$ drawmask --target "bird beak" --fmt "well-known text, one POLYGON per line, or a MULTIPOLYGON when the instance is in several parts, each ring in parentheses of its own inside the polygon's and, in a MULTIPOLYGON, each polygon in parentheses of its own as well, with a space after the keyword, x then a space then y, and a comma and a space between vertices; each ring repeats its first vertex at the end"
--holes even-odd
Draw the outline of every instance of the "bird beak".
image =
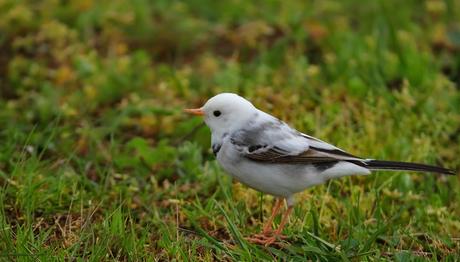
POLYGON ((189 114, 200 116, 203 116, 204 115, 204 111, 200 108, 196 108, 198 109, 184 109, 184 113, 185 112, 189 114))

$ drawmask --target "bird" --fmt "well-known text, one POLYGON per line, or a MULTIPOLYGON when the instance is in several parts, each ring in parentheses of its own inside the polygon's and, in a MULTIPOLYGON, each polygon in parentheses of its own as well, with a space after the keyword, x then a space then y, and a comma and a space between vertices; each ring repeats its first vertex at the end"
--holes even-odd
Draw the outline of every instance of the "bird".
POLYGON ((211 129, 211 145, 212 151, 221 167, 235 179, 249 187, 264 193, 274 196, 276 200, 271 215, 263 227, 261 233, 247 238, 250 242, 267 246, 273 244, 278 239, 284 238, 282 231, 287 222, 295 202, 295 194, 303 191, 313 186, 325 183, 329 180, 352 175, 369 175, 372 171, 379 170, 408 171, 438 173, 448 175, 455 175, 454 171, 443 167, 415 163, 379 160, 358 157, 324 141, 296 130, 281 120, 256 108, 251 102, 234 93, 220 93, 211 98, 201 108, 183 109, 186 113, 203 117, 206 125, 211 129), (285 199, 287 207, 276 230, 271 227, 282 206, 285 199))

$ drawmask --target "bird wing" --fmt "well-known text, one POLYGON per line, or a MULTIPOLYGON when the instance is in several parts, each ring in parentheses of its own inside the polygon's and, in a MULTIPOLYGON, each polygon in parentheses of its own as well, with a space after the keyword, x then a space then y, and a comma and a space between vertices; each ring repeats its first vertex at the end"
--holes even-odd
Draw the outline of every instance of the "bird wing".
POLYGON ((339 162, 347 162, 355 165, 351 170, 349 165, 341 172, 330 174, 328 176, 336 177, 348 174, 348 172, 363 173, 363 169, 356 169, 356 165, 370 170, 406 170, 420 172, 430 172, 451 175, 455 175, 454 171, 443 167, 414 163, 391 161, 384 161, 372 159, 364 159, 350 154, 339 148, 311 136, 301 133, 290 127, 285 123, 269 115, 262 112, 261 117, 251 120, 245 127, 233 132, 230 136, 230 141, 243 157, 255 161, 280 164, 310 164, 322 171, 332 168, 339 162))
POLYGON ((343 160, 364 162, 364 160, 325 142, 297 131, 278 119, 272 117, 261 121, 256 121, 248 126, 233 133, 230 138, 231 142, 243 156, 254 161, 276 163, 306 164, 327 162, 328 163, 343 160))

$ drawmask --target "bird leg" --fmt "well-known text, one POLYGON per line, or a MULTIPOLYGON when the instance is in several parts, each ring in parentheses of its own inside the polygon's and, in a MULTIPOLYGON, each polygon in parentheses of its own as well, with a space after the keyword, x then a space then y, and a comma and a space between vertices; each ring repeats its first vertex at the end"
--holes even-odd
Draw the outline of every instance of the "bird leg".
POLYGON ((275 232, 275 235, 281 235, 283 229, 287 222, 291 212, 292 212, 293 208, 293 206, 289 206, 285 212, 282 218, 282 220, 279 226, 275 232))
POLYGON ((274 219, 279 212, 279 208, 280 209, 283 202, 283 199, 278 197, 273 208, 272 213, 268 220, 265 224, 263 228, 262 233, 263 235, 267 235, 271 233, 272 231, 272 224, 274 219))
POLYGON ((293 207, 291 206, 285 211, 280 224, 278 228, 274 231, 272 231, 271 226, 272 222, 278 211, 282 203, 282 199, 278 199, 276 203, 271 216, 264 227, 262 234, 257 234, 252 237, 248 238, 250 242, 258 244, 262 244, 268 246, 275 242, 277 238, 286 238, 282 235, 282 231, 288 219, 293 207))

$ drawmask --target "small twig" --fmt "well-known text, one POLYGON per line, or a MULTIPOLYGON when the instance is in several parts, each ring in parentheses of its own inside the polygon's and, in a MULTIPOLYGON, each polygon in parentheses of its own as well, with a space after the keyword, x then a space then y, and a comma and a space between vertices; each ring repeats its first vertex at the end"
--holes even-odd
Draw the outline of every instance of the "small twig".
POLYGON ((92 218, 96 212, 99 208, 101 204, 104 201, 102 201, 98 203, 94 208, 89 216, 85 218, 83 225, 82 224, 80 232, 83 232, 84 228, 90 223, 92 218))
POLYGON ((33 228, 33 232, 34 231, 39 228, 42 224, 44 220, 44 218, 42 217, 40 217, 37 223, 33 228))
POLYGON ((178 231, 180 231, 191 234, 199 236, 200 235, 196 232, 192 230, 180 227, 177 227, 178 231))
MULTIPOLYGON (((429 257, 433 255, 432 253, 423 251, 418 251, 406 250, 398 249, 397 252, 406 252, 417 256, 424 257, 429 257)), ((385 256, 390 257, 395 255, 394 252, 382 252, 382 255, 385 256)))

